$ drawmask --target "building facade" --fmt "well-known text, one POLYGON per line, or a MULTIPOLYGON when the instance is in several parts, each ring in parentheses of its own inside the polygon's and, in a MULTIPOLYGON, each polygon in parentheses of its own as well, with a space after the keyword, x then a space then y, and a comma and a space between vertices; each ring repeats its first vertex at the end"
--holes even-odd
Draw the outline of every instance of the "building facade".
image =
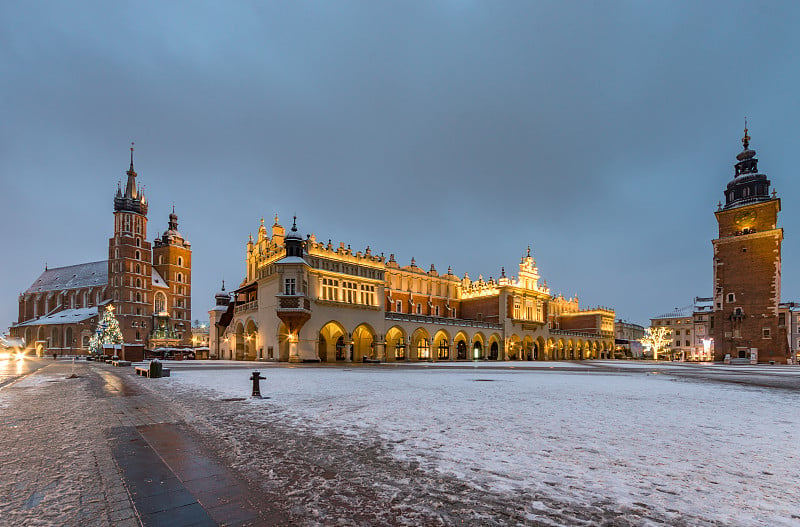
POLYGON ((675 309, 651 319, 651 327, 666 327, 671 330, 672 341, 667 351, 670 357, 675 360, 694 361, 712 361, 714 356, 713 340, 710 335, 710 322, 712 310, 712 298, 695 297, 694 304, 675 309))
POLYGON ((643 346, 640 341, 645 336, 645 330, 643 326, 630 322, 619 319, 614 323, 615 341, 615 358, 643 358, 643 346))
POLYGON ((162 346, 187 345, 191 342, 191 244, 180 235, 174 208, 170 215, 166 232, 152 243, 147 240, 148 202, 136 180, 131 147, 131 158, 124 190, 119 185, 113 201, 114 230, 108 244, 108 259, 99 261, 45 270, 28 289, 19 296, 19 321, 11 326, 11 334, 25 339, 27 349, 38 353, 87 354, 89 339, 96 329, 99 308, 112 303, 126 343, 143 345, 152 349, 162 346))
POLYGON ((269 235, 262 219, 257 238, 247 242, 246 278, 230 298, 224 290, 217 294, 215 307, 210 310, 210 357, 243 360, 318 361, 326 362, 376 360, 386 361, 489 360, 538 360, 610 358, 614 350, 614 311, 607 308, 580 310, 577 298, 553 297, 541 278, 530 250, 521 258, 517 277, 508 277, 503 268, 497 280, 456 276, 450 269, 440 274, 433 265, 427 270, 418 267, 415 260, 402 267, 393 256, 374 255, 369 246, 363 251, 354 251, 348 246, 319 242, 313 234, 302 239, 294 224, 288 235, 276 218, 269 235))
POLYGON ((737 155, 734 177, 725 188, 725 204, 720 203, 715 214, 719 230, 718 237, 712 241, 714 253, 713 312, 710 317, 710 330, 713 336, 716 360, 731 359, 750 359, 761 363, 773 361, 785 363, 790 359, 786 326, 779 326, 779 306, 781 299, 781 247, 784 231, 777 224, 781 203, 775 192, 770 193, 770 182, 765 175, 758 172, 756 152, 749 148, 750 138, 745 127, 742 152, 737 155))

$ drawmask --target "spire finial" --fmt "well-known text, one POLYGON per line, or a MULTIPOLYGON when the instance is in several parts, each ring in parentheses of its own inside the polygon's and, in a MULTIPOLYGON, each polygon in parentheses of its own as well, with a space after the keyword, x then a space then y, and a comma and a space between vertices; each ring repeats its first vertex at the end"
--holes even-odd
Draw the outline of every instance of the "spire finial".
POLYGON ((297 215, 293 216, 293 224, 291 230, 295 232, 297 231, 296 222, 296 216, 297 215))
POLYGON ((527 257, 530 257, 531 255, 531 250, 530 245, 528 245, 527 250, 527 257))
POLYGON ((745 116, 744 138, 743 136, 742 141, 745 151, 749 148, 750 137, 748 134, 747 116, 746 118, 745 116))
POLYGON ((222 291, 225 291, 225 282, 223 278, 222 283, 222 291))
POLYGON ((133 171, 134 169, 133 155, 135 142, 131 142, 130 153, 131 151, 130 166, 130 170, 133 171))

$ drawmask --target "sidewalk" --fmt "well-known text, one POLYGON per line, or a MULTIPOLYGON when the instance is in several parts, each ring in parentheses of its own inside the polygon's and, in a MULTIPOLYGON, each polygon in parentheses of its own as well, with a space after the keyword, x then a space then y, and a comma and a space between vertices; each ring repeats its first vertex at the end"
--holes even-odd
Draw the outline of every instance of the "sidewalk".
POLYGON ((0 485, 0 515, 5 525, 62 525, 135 527, 139 525, 104 432, 111 423, 119 421, 110 397, 97 388, 97 379, 92 380, 91 366, 80 362, 74 367, 78 378, 68 379, 72 369, 71 362, 57 361, 0 391, 0 471, 3 475, 0 485))

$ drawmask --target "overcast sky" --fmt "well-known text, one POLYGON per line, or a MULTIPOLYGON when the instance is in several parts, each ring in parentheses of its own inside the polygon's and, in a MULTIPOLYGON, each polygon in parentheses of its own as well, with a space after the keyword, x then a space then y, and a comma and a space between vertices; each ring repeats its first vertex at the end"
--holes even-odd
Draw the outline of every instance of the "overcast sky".
POLYGON ((797 155, 800 126, 800 2, 493 2, 463 1, 375 2, 0 2, 0 231, 3 243, 0 283, 0 328, 17 320, 17 297, 48 267, 107 259, 108 238, 113 234, 113 195, 128 166, 129 142, 136 141, 135 165, 149 201, 149 239, 165 229, 172 204, 193 250, 193 318, 205 319, 223 278, 230 287, 243 280, 246 238, 277 213, 286 227, 297 213, 300 232, 397 257, 398 261, 476 277, 515 273, 528 244, 553 293, 578 294, 583 306, 611 306, 621 318, 644 324, 649 318, 711 293, 714 210, 732 173, 746 115, 760 164, 783 200, 783 300, 800 300, 797 155))

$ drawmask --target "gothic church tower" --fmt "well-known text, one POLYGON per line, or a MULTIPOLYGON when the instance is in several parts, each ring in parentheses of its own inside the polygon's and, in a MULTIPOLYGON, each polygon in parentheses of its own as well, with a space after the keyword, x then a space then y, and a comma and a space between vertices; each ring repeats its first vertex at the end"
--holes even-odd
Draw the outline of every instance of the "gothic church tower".
POLYGON ((719 230, 718 238, 712 241, 714 252, 714 310, 711 322, 711 333, 714 339, 715 360, 723 360, 727 354, 732 358, 750 358, 754 352, 759 363, 771 361, 785 362, 788 356, 788 345, 785 327, 779 327, 778 308, 781 296, 781 245, 784 231, 777 227, 777 218, 782 205, 774 190, 770 196, 770 182, 765 175, 758 172, 756 154, 749 146, 750 139, 746 126, 742 152, 737 155, 734 179, 728 183, 725 192, 725 204, 720 203, 716 214, 719 230))
POLYGON ((149 331, 148 327, 151 283, 151 245, 147 240, 147 219, 148 203, 142 190, 136 183, 137 174, 134 169, 132 145, 130 164, 124 193, 119 185, 114 200, 114 236, 109 239, 108 268, 108 290, 126 343, 143 343, 149 331))

